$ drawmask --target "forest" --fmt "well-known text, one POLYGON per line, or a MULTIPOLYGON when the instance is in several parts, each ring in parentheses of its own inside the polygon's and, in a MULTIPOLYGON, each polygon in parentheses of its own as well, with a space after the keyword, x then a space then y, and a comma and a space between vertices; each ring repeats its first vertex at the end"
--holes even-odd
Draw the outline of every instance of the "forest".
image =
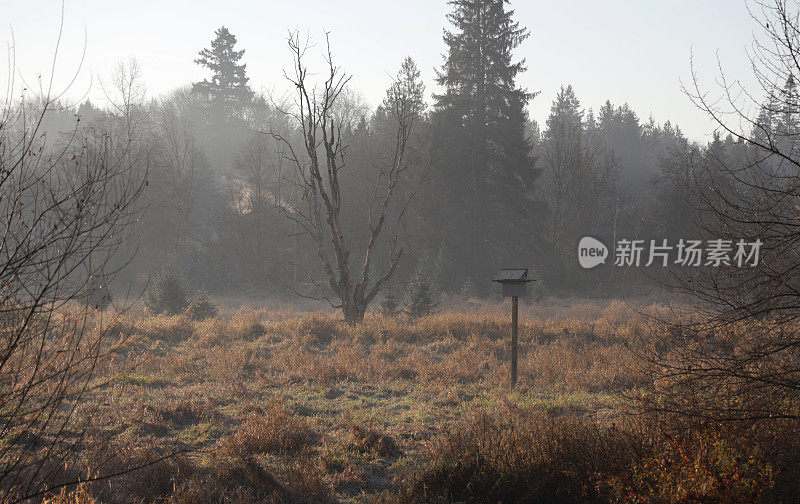
MULTIPOLYGON (((512 10, 494 13, 487 25, 477 26, 466 5, 451 13, 452 32, 446 32, 447 54, 435 82, 423 83, 412 56, 397 62, 397 73, 387 84, 386 99, 372 110, 347 83, 349 75, 332 61, 330 71, 329 111, 322 117, 307 118, 334 128, 336 156, 340 156, 340 221, 353 264, 362 264, 376 221, 368 218, 381 207, 386 190, 394 181, 396 193, 390 198, 385 227, 372 247, 376 274, 394 267, 397 271, 381 290, 403 300, 409 280, 424 274, 439 292, 485 297, 490 294, 490 279, 502 265, 526 265, 536 270, 541 291, 608 297, 635 286, 646 293, 649 285, 631 277, 594 278, 578 270, 573 251, 579 238, 587 234, 644 238, 682 236, 689 232, 693 214, 679 199, 681 172, 717 153, 737 150, 733 136, 718 133, 707 146, 690 141, 667 119, 641 118, 626 104, 581 104, 576 90, 566 83, 554 98, 539 96, 515 85, 516 74, 526 71, 524 61, 514 61, 513 50, 528 37, 528 30, 514 23, 512 10), (527 106, 552 98, 546 125, 528 119, 527 106), (474 41, 479 28, 498 34, 491 53, 474 41), (390 172, 399 153, 402 173, 390 172), (398 146, 397 129, 402 118, 403 144, 398 146), (401 247, 402 259, 392 264, 401 247)), ((46 131, 70 131, 79 118, 81 128, 100 128, 125 141, 116 147, 151 184, 139 201, 144 210, 133 232, 137 253, 122 282, 145 278, 168 267, 180 272, 191 285, 214 293, 291 294, 295 292, 324 299, 327 279, 316 270, 317 249, 305 215, 300 216, 305 184, 299 171, 307 160, 287 147, 297 145, 303 131, 292 109, 294 98, 258 95, 252 91, 235 35, 222 26, 194 62, 208 70, 208 78, 154 99, 147 99, 144 78, 134 60, 120 64, 108 87, 111 106, 100 108, 87 101, 74 108, 53 107, 41 127, 46 131)), ((310 42, 295 32, 288 46, 305 72, 301 54, 310 42)), ((335 34, 330 34, 329 49, 335 59, 335 34)), ((305 82, 307 90, 323 83, 305 82)))

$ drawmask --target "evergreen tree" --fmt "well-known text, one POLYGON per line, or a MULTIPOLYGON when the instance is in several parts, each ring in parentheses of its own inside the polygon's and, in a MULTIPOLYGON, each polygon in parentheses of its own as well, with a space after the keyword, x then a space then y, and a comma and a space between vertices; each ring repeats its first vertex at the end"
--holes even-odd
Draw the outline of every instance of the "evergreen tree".
MULTIPOLYGON (((571 191, 575 176, 580 170, 582 164, 583 120, 583 112, 580 108, 580 103, 571 86, 562 87, 551 106, 550 114, 546 122, 546 130, 543 136, 544 176, 542 182, 544 197, 549 207, 546 235, 552 246, 557 250, 567 246, 567 225, 571 191)), ((601 109, 601 122, 603 115, 603 109, 601 109)))
MULTIPOLYGON (((437 82, 444 90, 435 96, 433 158, 437 186, 436 197, 442 204, 455 210, 441 215, 445 240, 451 242, 448 248, 469 251, 460 275, 488 278, 499 262, 516 262, 522 250, 529 252, 530 246, 519 238, 532 235, 529 217, 532 184, 538 174, 534 167, 530 141, 525 132, 528 121, 526 106, 533 95, 516 86, 516 77, 525 69, 524 60, 513 62, 512 51, 528 37, 528 31, 513 20, 513 10, 506 10, 507 0, 452 0, 453 11, 447 16, 455 30, 445 31, 444 40, 449 48, 443 66, 438 72, 437 82)), ((489 283, 478 282, 484 293, 489 283)))
POLYGON ((430 271, 423 266, 419 266, 407 285, 407 290, 406 313, 415 318, 430 315, 436 312, 440 303, 440 294, 437 288, 435 280, 430 271))
POLYGON ((599 123, 591 109, 585 116, 572 86, 562 87, 552 105, 542 143, 544 174, 542 178, 543 198, 549 205, 548 220, 545 230, 551 246, 551 263, 548 271, 564 282, 578 284, 589 276, 581 275, 574 260, 574 245, 581 236, 606 231, 609 218, 610 201, 615 193, 615 159, 605 142, 602 124, 608 113, 608 106, 602 107, 599 123))
POLYGON ((780 96, 780 109, 781 113, 778 122, 778 129, 781 135, 788 137, 794 137, 800 128, 800 120, 797 118, 800 113, 800 97, 798 94, 797 84, 794 79, 793 75, 790 74, 785 83, 780 96))
POLYGON ((215 36, 210 48, 204 48, 194 62, 212 71, 211 80, 206 80, 193 84, 192 90, 207 98, 214 105, 222 109, 228 117, 234 109, 250 103, 254 95, 248 84, 248 78, 246 74, 246 65, 240 62, 245 51, 233 49, 238 39, 223 25, 215 31, 215 36))
POLYGON ((186 307, 188 303, 188 296, 186 287, 186 283, 183 277, 170 267, 166 267, 163 271, 155 276, 152 283, 147 292, 145 299, 145 304, 153 313, 158 314, 165 313, 168 315, 175 315, 181 313, 186 307))
MULTIPOLYGON (((425 109, 424 96, 425 87, 421 79, 421 74, 414 60, 410 57, 406 57, 403 62, 393 83, 387 91, 382 106, 387 110, 395 110, 395 114, 405 115, 406 114, 411 114, 417 117, 421 116, 425 109)), ((362 122, 366 120, 362 116, 362 122)))

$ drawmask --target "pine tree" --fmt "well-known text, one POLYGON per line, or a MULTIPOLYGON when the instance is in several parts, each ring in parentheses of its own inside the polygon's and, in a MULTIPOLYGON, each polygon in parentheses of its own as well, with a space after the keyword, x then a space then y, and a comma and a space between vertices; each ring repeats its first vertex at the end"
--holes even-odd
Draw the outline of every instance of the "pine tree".
POLYGON ((444 40, 449 49, 442 67, 438 72, 437 82, 444 90, 435 96, 434 138, 434 157, 437 196, 456 209, 452 214, 442 214, 442 227, 449 231, 446 237, 451 243, 448 248, 470 251, 469 258, 462 268, 462 274, 486 279, 496 266, 493 261, 515 261, 521 249, 529 249, 519 236, 531 236, 528 215, 532 185, 538 173, 534 168, 530 142, 525 133, 528 119, 525 107, 533 95, 515 85, 517 76, 525 70, 524 60, 513 62, 512 53, 530 34, 513 19, 513 10, 506 10, 507 0, 452 0, 453 11, 447 16, 455 30, 445 31, 444 40))
POLYGON ((145 304, 153 313, 158 314, 165 313, 168 315, 175 315, 181 313, 186 307, 188 303, 187 294, 186 283, 182 276, 175 271, 171 267, 166 267, 163 271, 155 276, 145 298, 145 304))
POLYGON ((200 51, 195 63, 207 68, 212 72, 211 80, 204 80, 193 85, 193 91, 205 96, 212 104, 222 109, 228 117, 235 108, 248 104, 253 99, 254 93, 249 87, 245 64, 239 63, 245 51, 233 49, 238 39, 223 25, 215 31, 215 36, 210 48, 206 48, 200 51))

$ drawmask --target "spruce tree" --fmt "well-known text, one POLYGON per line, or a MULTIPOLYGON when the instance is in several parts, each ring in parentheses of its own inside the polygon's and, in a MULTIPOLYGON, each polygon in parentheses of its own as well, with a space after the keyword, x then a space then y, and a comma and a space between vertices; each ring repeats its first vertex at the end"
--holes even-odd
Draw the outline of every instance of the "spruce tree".
POLYGON ((432 274, 426 267, 420 265, 409 281, 407 287, 406 313, 410 316, 416 318, 433 314, 437 311, 441 297, 432 274))
POLYGON ((790 74, 784 85, 780 95, 781 111, 778 128, 781 135, 792 138, 796 136, 800 127, 800 122, 797 115, 800 114, 800 97, 794 77, 790 74))
MULTIPOLYGON (((454 211, 441 213, 441 222, 449 248, 467 251, 467 261, 462 265, 461 274, 486 279, 497 266, 494 261, 515 262, 523 250, 530 252, 530 247, 520 239, 531 235, 530 218, 532 185, 537 175, 531 151, 531 144, 525 133, 528 119, 525 107, 533 95, 517 86, 516 77, 525 70, 524 60, 513 61, 512 51, 529 36, 528 31, 513 20, 513 10, 507 9, 507 0, 452 0, 453 11, 447 17, 455 29, 445 31, 444 40, 448 48, 443 66, 438 72, 437 82, 442 88, 441 94, 435 95, 433 157, 437 186, 436 195, 443 207, 450 206, 454 211)), ((485 292, 486 282, 478 282, 485 292)))
POLYGON ((194 62, 212 71, 212 76, 210 80, 206 80, 193 84, 193 90, 208 99, 210 103, 222 109, 226 115, 230 115, 233 109, 248 104, 252 99, 254 95, 248 84, 248 78, 246 74, 246 65, 240 62, 245 50, 234 50, 237 38, 223 25, 215 31, 215 36, 210 48, 206 48, 199 52, 199 57, 194 62))
POLYGON ((188 296, 186 287, 186 283, 182 276, 170 267, 166 267, 163 271, 155 276, 147 292, 145 299, 146 306, 155 314, 159 314, 164 313, 168 315, 175 315, 181 313, 186 307, 188 303, 188 296))

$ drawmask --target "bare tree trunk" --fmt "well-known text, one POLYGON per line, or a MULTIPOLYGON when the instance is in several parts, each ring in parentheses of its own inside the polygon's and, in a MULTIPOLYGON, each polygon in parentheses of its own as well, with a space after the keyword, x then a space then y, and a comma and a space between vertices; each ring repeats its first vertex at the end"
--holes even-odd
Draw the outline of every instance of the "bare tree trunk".
MULTIPOLYGON (((370 204, 368 217, 369 237, 363 254, 364 260, 359 274, 355 271, 349 243, 345 235, 341 212, 343 204, 339 174, 345 160, 345 145, 342 138, 342 125, 333 114, 334 107, 350 79, 334 65, 328 42, 327 49, 328 77, 318 92, 307 81, 308 69, 302 64, 306 48, 296 34, 289 37, 289 46, 294 59, 294 75, 289 78, 297 91, 297 110, 288 113, 297 121, 303 141, 303 161, 289 140, 273 130, 268 134, 285 143, 288 158, 294 165, 303 204, 287 210, 288 217, 298 223, 313 241, 322 267, 322 280, 308 275, 323 297, 342 310, 345 319, 350 325, 361 322, 370 303, 394 274, 403 253, 397 226, 416 190, 401 204, 397 215, 390 219, 390 207, 405 170, 404 157, 412 126, 420 112, 421 90, 407 83, 395 82, 387 94, 385 106, 396 124, 391 166, 380 168, 370 204), (374 256, 388 219, 396 225, 388 239, 388 264, 374 280, 372 274, 374 256), (332 293, 334 300, 328 297, 327 292, 332 293)), ((298 292, 301 296, 314 297, 314 295, 298 292)))

